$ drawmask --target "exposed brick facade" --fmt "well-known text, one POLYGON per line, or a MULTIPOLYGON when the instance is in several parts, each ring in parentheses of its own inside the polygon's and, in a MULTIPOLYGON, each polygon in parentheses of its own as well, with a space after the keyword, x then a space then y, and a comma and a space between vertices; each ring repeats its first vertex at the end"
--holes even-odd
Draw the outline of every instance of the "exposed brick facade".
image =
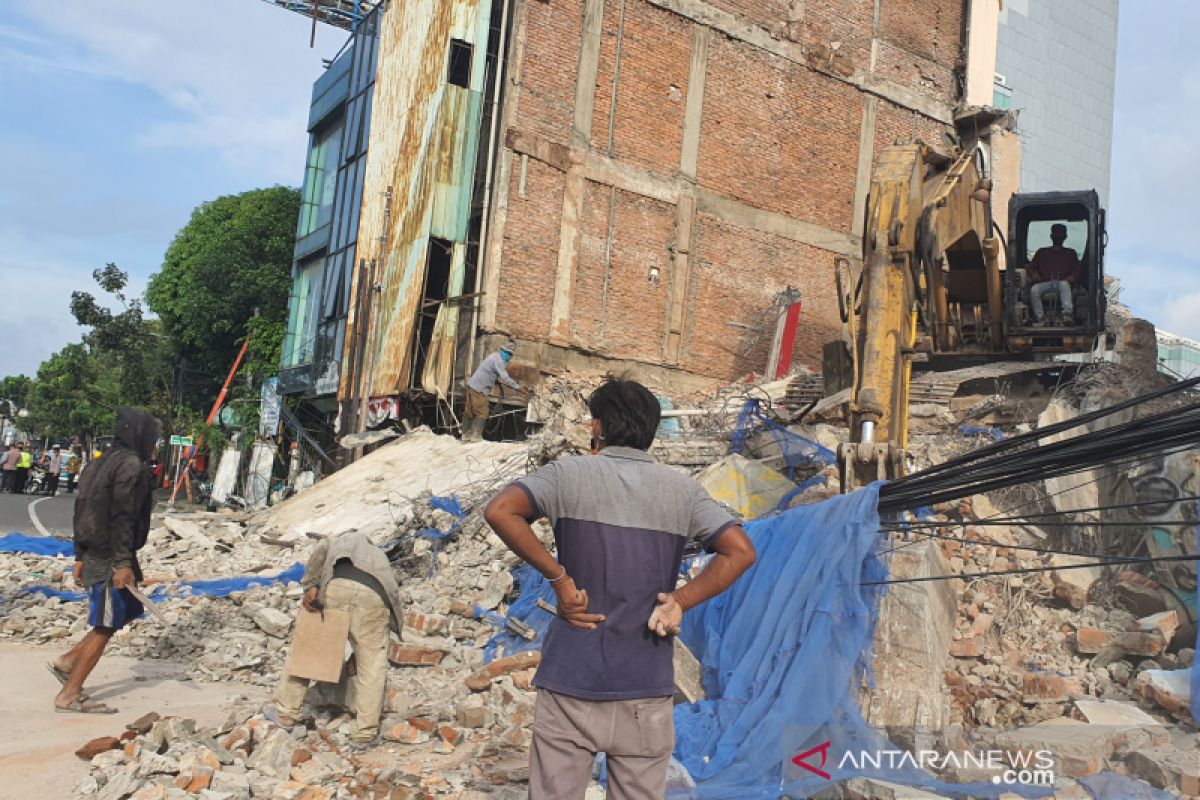
POLYGON ((938 141, 958 92, 955 68, 961 57, 962 3, 943 0, 833 0, 827 3, 759 0, 677 0, 668 11, 665 0, 593 0, 601 23, 597 40, 584 29, 586 0, 518 0, 513 52, 523 52, 507 90, 520 95, 505 117, 509 178, 502 190, 503 222, 492 230, 498 278, 486 329, 619 359, 672 367, 724 380, 765 369, 774 324, 768 313, 777 294, 792 285, 802 291, 803 309, 796 362, 819 368, 822 343, 840 335, 832 273, 835 255, 859 252, 852 228, 867 176, 859 170, 865 99, 873 96, 873 128, 864 132, 873 152, 895 141, 938 141), (669 346, 673 300, 683 301, 677 352, 669 346), (571 139, 572 124, 584 124, 586 142, 571 139))

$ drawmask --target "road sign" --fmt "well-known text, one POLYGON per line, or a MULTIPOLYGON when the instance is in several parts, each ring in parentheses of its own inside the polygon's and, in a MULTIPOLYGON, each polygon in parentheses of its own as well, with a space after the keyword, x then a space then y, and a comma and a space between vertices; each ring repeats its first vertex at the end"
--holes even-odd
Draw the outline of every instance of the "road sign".
POLYGON ((193 437, 187 436, 172 435, 170 438, 170 446, 176 446, 189 447, 193 445, 193 437))

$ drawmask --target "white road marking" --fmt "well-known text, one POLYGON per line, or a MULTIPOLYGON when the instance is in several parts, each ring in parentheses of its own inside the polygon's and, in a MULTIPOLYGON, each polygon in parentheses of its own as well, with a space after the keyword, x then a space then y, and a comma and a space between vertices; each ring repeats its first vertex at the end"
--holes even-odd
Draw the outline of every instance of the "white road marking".
POLYGON ((50 499, 49 497, 42 497, 31 502, 28 507, 28 514, 35 527, 42 536, 50 536, 54 535, 41 522, 35 510, 35 506, 44 501, 50 499))

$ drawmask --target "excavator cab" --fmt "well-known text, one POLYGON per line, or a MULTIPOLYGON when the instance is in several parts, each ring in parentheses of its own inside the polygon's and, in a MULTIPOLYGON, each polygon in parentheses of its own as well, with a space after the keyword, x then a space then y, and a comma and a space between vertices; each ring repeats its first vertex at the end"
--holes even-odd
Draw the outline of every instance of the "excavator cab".
POLYGON ((1104 330, 1106 299, 1104 288, 1103 256, 1106 239, 1104 211, 1095 190, 1016 194, 1010 200, 1005 277, 1006 335, 1008 350, 1012 352, 1076 352, 1090 350, 1097 335, 1104 330), (1054 276, 1038 275, 1039 270, 1065 272, 1064 265, 1075 262, 1075 273, 1067 283, 1043 279, 1054 276))

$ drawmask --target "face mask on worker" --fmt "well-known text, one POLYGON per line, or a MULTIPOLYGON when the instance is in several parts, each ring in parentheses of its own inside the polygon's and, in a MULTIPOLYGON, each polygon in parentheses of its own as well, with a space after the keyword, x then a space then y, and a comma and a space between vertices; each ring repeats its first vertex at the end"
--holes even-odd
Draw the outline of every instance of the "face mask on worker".
POLYGON ((501 349, 500 354, 502 359, 506 364, 511 361, 512 353, 501 349))

